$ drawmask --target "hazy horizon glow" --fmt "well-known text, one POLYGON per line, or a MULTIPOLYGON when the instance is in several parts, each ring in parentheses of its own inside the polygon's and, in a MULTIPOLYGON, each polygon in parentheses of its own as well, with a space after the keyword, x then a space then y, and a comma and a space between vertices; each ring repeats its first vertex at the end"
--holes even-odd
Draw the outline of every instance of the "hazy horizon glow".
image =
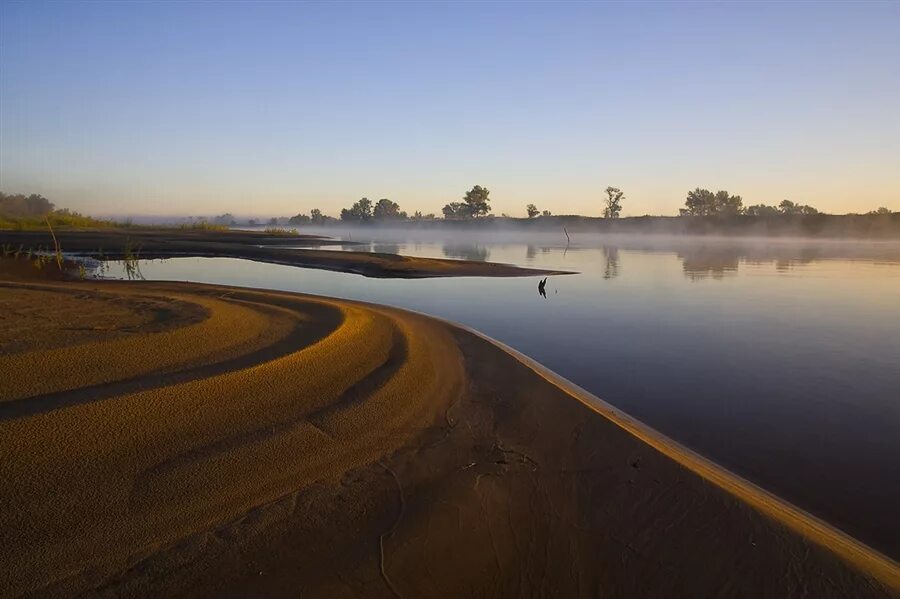
POLYGON ((556 213, 600 214, 602 190, 610 184, 625 190, 624 215, 675 214, 691 188, 726 189, 743 197, 745 205, 790 199, 829 212, 864 212, 882 205, 900 211, 900 3, 621 4, 109 3, 5 3, 0 6, 0 191, 43 194, 59 205, 94 214, 208 215, 217 213, 290 215, 316 207, 333 216, 360 197, 394 199, 407 211, 435 212, 476 183, 490 188, 494 214, 523 215, 526 202, 556 213))

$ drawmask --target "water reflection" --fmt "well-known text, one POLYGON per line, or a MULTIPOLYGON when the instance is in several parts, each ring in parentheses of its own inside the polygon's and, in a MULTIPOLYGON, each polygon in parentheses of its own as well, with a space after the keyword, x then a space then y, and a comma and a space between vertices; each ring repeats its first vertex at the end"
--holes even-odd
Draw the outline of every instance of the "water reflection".
POLYGON ((490 252, 487 246, 475 244, 447 244, 445 243, 442 248, 443 254, 449 258, 461 259, 475 261, 487 261, 490 256, 490 252))
POLYGON ((683 273, 689 280, 700 280, 705 279, 720 280, 737 274, 741 264, 751 265, 757 267, 773 264, 777 272, 786 273, 798 267, 806 266, 826 260, 836 260, 847 258, 848 251, 858 259, 881 258, 893 263, 900 258, 897 246, 875 244, 868 247, 864 244, 858 244, 854 247, 843 244, 801 245, 781 244, 701 243, 681 244, 675 253, 681 262, 683 273))
POLYGON ((727 251, 713 250, 704 247, 700 247, 688 252, 679 252, 678 257, 682 262, 682 268, 685 276, 692 280, 698 280, 709 278, 721 281, 727 274, 736 274, 741 256, 736 250, 727 251))
POLYGON ((397 243, 390 243, 380 242, 378 243, 373 243, 371 246, 371 251, 377 253, 398 254, 403 246, 397 243))
POLYGON ((612 279, 618 276, 619 272, 619 248, 616 246, 608 246, 604 245, 602 249, 605 260, 605 264, 603 278, 606 280, 612 279))

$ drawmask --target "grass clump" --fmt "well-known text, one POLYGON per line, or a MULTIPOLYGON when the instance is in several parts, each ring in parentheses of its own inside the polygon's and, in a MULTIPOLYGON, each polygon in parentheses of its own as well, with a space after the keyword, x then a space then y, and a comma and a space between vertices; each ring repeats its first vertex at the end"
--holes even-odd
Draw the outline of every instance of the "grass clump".
POLYGON ((17 216, 0 213, 0 229, 25 230, 35 230, 46 229, 48 225, 57 228, 105 228, 119 226, 115 222, 82 215, 78 213, 64 209, 37 216, 17 216))
POLYGON ((298 235, 297 229, 293 228, 289 229, 280 227, 268 226, 264 231, 266 234, 278 236, 294 236, 298 235))
POLYGON ((144 277, 140 269, 140 246, 136 246, 130 236, 126 241, 123 253, 123 264, 128 280, 143 280, 144 277))
POLYGON ((183 223, 178 226, 179 229, 184 230, 218 231, 229 231, 229 225, 213 223, 206 221, 197 221, 195 222, 183 223))

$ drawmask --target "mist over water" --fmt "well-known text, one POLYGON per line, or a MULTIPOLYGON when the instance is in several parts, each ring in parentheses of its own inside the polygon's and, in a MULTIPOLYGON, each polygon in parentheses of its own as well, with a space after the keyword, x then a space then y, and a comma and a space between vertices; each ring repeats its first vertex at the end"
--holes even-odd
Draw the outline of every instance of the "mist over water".
MULTIPOLYGON (((466 324, 510 345, 641 420, 854 535, 895 558, 900 557, 900 526, 894 510, 900 502, 900 293, 900 243, 878 242, 730 239, 572 234, 571 245, 561 233, 473 232, 327 229, 319 233, 341 236, 348 244, 327 248, 499 262, 579 272, 575 275, 549 276, 545 299, 536 291, 540 277, 394 280, 228 259, 181 258, 141 263, 141 273, 149 279, 185 280, 288 290, 363 300, 404 307, 466 324)), ((114 264, 109 276, 123 276, 114 264)))

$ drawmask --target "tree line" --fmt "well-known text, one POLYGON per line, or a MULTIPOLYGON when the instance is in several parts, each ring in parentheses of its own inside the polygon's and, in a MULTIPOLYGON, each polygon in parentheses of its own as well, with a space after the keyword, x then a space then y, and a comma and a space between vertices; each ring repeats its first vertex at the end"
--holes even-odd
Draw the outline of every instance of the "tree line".
MULTIPOLYGON (((679 215, 685 217, 730 217, 742 215, 764 219, 820 214, 814 207, 785 200, 776 205, 757 204, 744 207, 742 197, 723 190, 713 192, 707 189, 697 188, 686 193, 685 207, 679 210, 679 215)), ((341 210, 339 218, 330 217, 315 207, 307 213, 301 213, 286 219, 272 218, 267 222, 273 226, 285 221, 292 225, 325 225, 336 222, 353 223, 420 221, 434 220, 438 217, 433 213, 424 214, 418 210, 410 215, 395 202, 385 197, 375 202, 365 197, 341 210)), ((0 192, 0 224, 6 227, 44 222, 47 218, 55 224, 91 226, 96 223, 108 226, 113 223, 91 219, 66 209, 57 210, 53 202, 39 194, 8 194, 0 192)), ((442 210, 444 220, 468 220, 491 216, 490 191, 484 186, 476 185, 462 195, 461 201, 447 203, 442 210)), ((621 189, 609 186, 601 203, 602 218, 615 219, 620 217, 625 194, 621 189)), ((212 218, 211 225, 226 227, 237 224, 237 218, 229 212, 212 218)), ((524 206, 527 219, 553 216, 549 210, 540 210, 533 202, 524 206)), ((884 207, 866 213, 870 215, 891 215, 892 211, 884 207)), ((255 225, 264 222, 251 219, 249 223, 255 225)))
MULTIPOLYGON (((786 199, 776 206, 761 204, 744 207, 742 198, 723 190, 715 192, 705 189, 697 188, 687 193, 685 208, 680 209, 679 216, 699 217, 744 215, 765 218, 792 215, 817 215, 819 211, 811 206, 798 204, 786 199)), ((375 203, 364 197, 349 207, 341 210, 340 220, 344 222, 365 223, 376 221, 435 220, 435 215, 417 212, 410 216, 395 202, 384 198, 375 203)), ((476 185, 466 192, 460 201, 447 203, 442 210, 444 220, 465 220, 488 216, 491 211, 489 189, 480 185, 476 185)), ((613 219, 620 218, 625 198, 624 192, 619 188, 610 186, 605 189, 606 196, 602 201, 602 218, 613 219)), ((291 224, 324 224, 338 219, 326 216, 319 209, 313 209, 308 216, 302 213, 288 219, 291 224)), ((524 207, 528 219, 553 216, 549 210, 541 210, 532 202, 524 207)), ((869 214, 890 214, 891 210, 880 208, 869 214)))
POLYGON ((319 209, 312 209, 309 214, 300 213, 288 219, 288 223, 294 225, 308 224, 313 225, 321 225, 339 221, 362 224, 371 222, 432 220, 436 218, 433 213, 427 214, 417 211, 411 216, 401 210, 399 205, 385 197, 374 203, 365 197, 354 203, 351 207, 342 209, 339 219, 326 215, 319 209))
POLYGON ((0 191, 0 228, 27 228, 42 227, 48 223, 54 226, 81 226, 85 227, 108 226, 112 224, 108 221, 91 218, 65 208, 57 210, 54 203, 39 194, 7 194, 0 191))
MULTIPOLYGON (((411 216, 401 209, 398 203, 386 198, 381 199, 374 203, 366 197, 341 210, 339 221, 354 223, 366 223, 376 221, 404 221, 433 220, 437 218, 434 213, 424 214, 417 211, 411 216)), ((444 220, 466 220, 488 216, 491 211, 489 189, 480 185, 476 185, 466 192, 460 201, 447 203, 442 209, 444 220)), ((604 211, 604 216, 608 218, 618 218, 622 209, 621 202, 624 197, 623 192, 617 188, 607 187, 604 211)), ((289 223, 294 225, 311 224, 326 224, 338 220, 325 215, 318 209, 312 209, 309 214, 300 213, 288 219, 289 223)), ((548 210, 540 210, 533 204, 527 204, 526 213, 529 219, 541 216, 549 218, 553 214, 548 210)))
POLYGON ((680 209, 680 216, 730 216, 743 215, 767 218, 782 216, 801 215, 814 215, 820 213, 817 209, 808 205, 797 204, 789 200, 784 200, 776 206, 761 204, 744 207, 742 198, 723 190, 714 193, 706 189, 697 188, 688 192, 685 202, 685 208, 680 209))
MULTIPOLYGON (((411 216, 400 208, 399 204, 387 198, 383 198, 373 203, 368 197, 363 197, 348 207, 341 210, 339 219, 343 222, 364 224, 375 221, 381 222, 433 220, 437 218, 434 213, 423 214, 419 211, 414 212, 411 216)), ((488 189, 477 185, 463 195, 463 201, 447 203, 442 210, 445 219, 468 219, 487 215, 491 209, 488 189)), ((309 214, 301 213, 289 218, 288 223, 295 225, 308 224, 319 225, 339 220, 324 214, 318 209, 312 209, 309 214)))
POLYGON ((13 218, 32 217, 43 217, 53 212, 56 206, 46 198, 38 194, 31 194, 27 196, 23 194, 7 194, 0 192, 0 215, 13 218))

